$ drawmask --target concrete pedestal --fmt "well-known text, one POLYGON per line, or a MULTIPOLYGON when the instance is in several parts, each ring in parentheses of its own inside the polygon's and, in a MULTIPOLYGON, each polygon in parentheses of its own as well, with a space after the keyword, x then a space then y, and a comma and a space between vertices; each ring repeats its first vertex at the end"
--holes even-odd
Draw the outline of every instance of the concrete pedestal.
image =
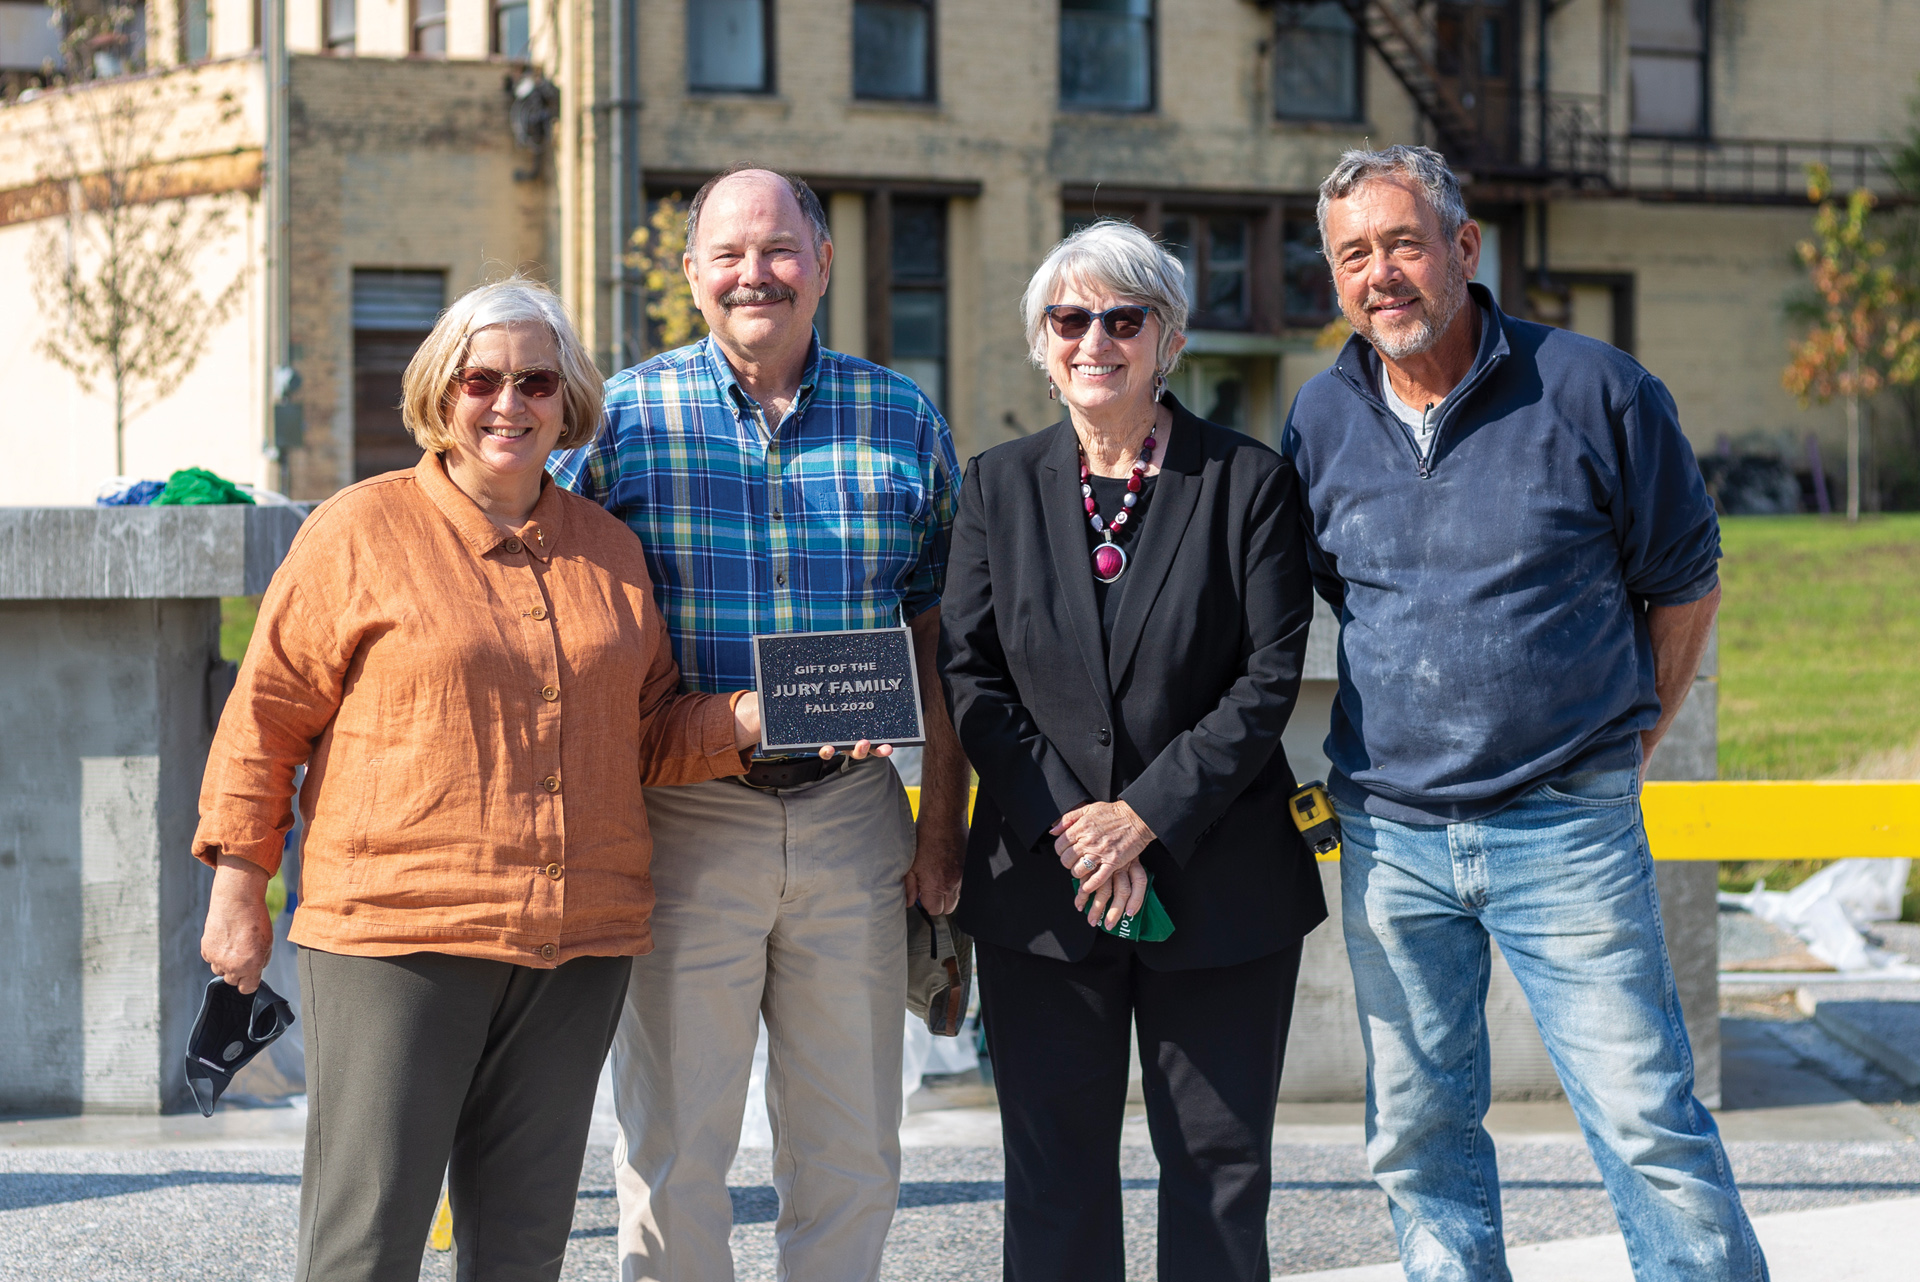
MULTIPOLYGON (((1365 1097, 1365 1059, 1341 928, 1338 864, 1320 866, 1331 917, 1306 939, 1280 1099, 1294 1102, 1359 1100, 1365 1097)), ((1664 862, 1655 866, 1664 927, 1696 1064, 1697 1094, 1709 1107, 1718 1107, 1720 1094, 1716 864, 1664 862)), ((1553 1099, 1563 1094, 1516 980, 1496 949, 1487 1007, 1495 1100, 1553 1099)), ((1323 748, 1337 686, 1337 620, 1321 601, 1311 631, 1300 703, 1283 740, 1290 761, 1299 779, 1325 778, 1329 767, 1323 748)), ((1717 687, 1712 649, 1676 724, 1652 759, 1650 780, 1716 779, 1717 687)))
POLYGON ((263 592, 301 520, 300 509, 233 507, 0 509, 0 727, 0 940, 0 1113, 167 1112, 191 1107, 180 1060, 208 971, 197 953, 211 875, 189 855, 206 752, 233 673, 219 656, 219 597, 263 592))

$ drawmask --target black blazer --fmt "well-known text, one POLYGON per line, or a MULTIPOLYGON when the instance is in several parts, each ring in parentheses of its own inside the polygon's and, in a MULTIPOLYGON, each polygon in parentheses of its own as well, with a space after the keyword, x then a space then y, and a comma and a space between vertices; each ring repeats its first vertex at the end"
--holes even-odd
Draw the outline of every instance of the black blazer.
POLYGON ((1168 398, 1175 420, 1152 502, 1138 530, 1110 653, 1104 652, 1079 485, 1076 436, 1067 422, 987 451, 968 465, 942 600, 943 676, 958 735, 980 778, 957 917, 964 930, 994 944, 1067 960, 1085 958, 1097 933, 1072 906, 1073 888, 1046 831, 1063 813, 1090 800, 1126 800, 1159 837, 1142 856, 1176 929, 1167 942, 1135 945, 1146 964, 1164 970, 1231 965, 1290 946, 1327 915, 1317 869, 1285 809, 1295 781, 1279 742, 1297 696, 1313 603, 1296 479, 1290 462, 1244 435, 1201 420, 1168 398))

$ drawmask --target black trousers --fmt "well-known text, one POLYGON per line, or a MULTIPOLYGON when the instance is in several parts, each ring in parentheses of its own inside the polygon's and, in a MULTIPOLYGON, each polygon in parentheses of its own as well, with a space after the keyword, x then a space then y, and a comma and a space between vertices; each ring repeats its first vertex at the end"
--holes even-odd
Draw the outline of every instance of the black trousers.
POLYGON ((304 948, 299 951, 309 1103, 295 1277, 298 1282, 416 1282, 444 1171, 448 1182, 454 1229, 453 1277, 460 1282, 551 1282, 558 1278, 571 1226, 597 1080, 619 1018, 633 963, 629 957, 580 957, 549 970, 435 953, 382 957, 343 956, 304 948))
POLYGON ((976 941, 983 1018, 1001 1108, 1006 1158, 1005 1277, 1009 1282, 1124 1282, 1125 1270, 1118 1154, 1126 1099, 1131 1025, 1138 1025, 1149 1132, 1159 1161, 1158 1276, 1161 1282, 1229 1282, 1269 1278, 1266 1221, 1271 1185, 1271 1136, 1301 945, 1235 966, 1161 972, 1144 966, 1127 943, 1102 934, 1086 960, 1066 962, 976 941))

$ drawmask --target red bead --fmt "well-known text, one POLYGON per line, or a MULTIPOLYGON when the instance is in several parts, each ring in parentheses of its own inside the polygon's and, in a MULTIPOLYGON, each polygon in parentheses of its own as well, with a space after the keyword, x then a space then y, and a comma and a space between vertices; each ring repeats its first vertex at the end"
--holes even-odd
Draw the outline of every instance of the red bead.
POLYGON ((1120 571, 1123 563, 1119 549, 1109 544, 1104 544, 1095 549, 1094 560, 1096 572, 1103 580, 1112 580, 1120 571))
POLYGON ((1083 500, 1085 509, 1090 515, 1096 511, 1096 503, 1094 498, 1087 497, 1083 500))
POLYGON ((1127 484, 1127 491, 1137 493, 1143 489, 1142 475, 1137 471, 1129 477, 1127 484))

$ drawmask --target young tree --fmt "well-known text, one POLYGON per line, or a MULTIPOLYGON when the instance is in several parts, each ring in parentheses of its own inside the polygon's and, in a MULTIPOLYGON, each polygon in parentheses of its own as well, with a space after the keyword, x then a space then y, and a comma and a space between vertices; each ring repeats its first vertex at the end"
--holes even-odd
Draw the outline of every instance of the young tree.
POLYGON ((44 355, 73 374, 83 391, 110 389, 114 405, 115 472, 124 474, 126 421, 172 392, 197 363, 207 339, 229 316, 242 297, 243 269, 209 295, 201 290, 199 266, 206 252, 229 237, 228 209, 221 199, 189 199, 156 156, 154 142, 168 136, 168 115, 152 81, 78 87, 65 96, 70 107, 54 162, 43 170, 42 179, 65 207, 40 235, 32 254, 35 293, 46 328, 37 346, 44 355))
POLYGON ((632 250, 627 256, 627 266, 643 273, 647 299, 646 313, 657 325, 658 346, 652 351, 664 351, 686 345, 706 335, 708 329, 693 300, 691 288, 683 267, 686 210, 679 192, 656 202, 647 225, 636 229, 630 239, 632 250))
POLYGON ((1782 374, 1783 385, 1805 404, 1814 399, 1826 403, 1837 395, 1844 398, 1847 418, 1848 520, 1858 521, 1860 506, 1860 401, 1885 387, 1912 384, 1920 377, 1920 321, 1907 316, 1885 243, 1874 236, 1868 222, 1876 199, 1865 189, 1853 192, 1843 210, 1834 202, 1830 178, 1825 166, 1810 166, 1809 198, 1817 204, 1813 237, 1797 246, 1819 300, 1820 313, 1805 339, 1793 345, 1791 361, 1782 374))

